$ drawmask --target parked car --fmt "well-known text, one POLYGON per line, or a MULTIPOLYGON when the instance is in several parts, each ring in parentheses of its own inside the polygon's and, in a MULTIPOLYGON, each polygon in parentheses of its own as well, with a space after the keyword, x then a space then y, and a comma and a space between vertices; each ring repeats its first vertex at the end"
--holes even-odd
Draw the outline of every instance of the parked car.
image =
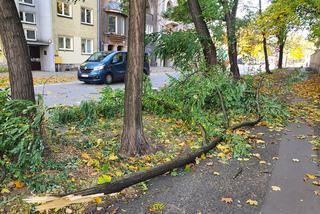
MULTIPOLYGON (((78 72, 78 79, 86 83, 105 83, 110 84, 117 81, 124 81, 126 70, 127 72, 127 52, 119 51, 113 52, 97 52, 91 55, 85 62, 80 65, 78 72)), ((144 68, 143 72, 147 75, 151 74, 150 73, 150 66, 148 60, 148 55, 145 53, 144 68)))

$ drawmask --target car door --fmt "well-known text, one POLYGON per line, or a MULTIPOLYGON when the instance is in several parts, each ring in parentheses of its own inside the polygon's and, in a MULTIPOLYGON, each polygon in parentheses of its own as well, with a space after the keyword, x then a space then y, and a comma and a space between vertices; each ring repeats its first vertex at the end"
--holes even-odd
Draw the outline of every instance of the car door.
POLYGON ((120 52, 115 54, 111 62, 111 68, 113 75, 114 79, 119 80, 123 80, 125 75, 126 70, 126 66, 124 57, 124 53, 120 52))

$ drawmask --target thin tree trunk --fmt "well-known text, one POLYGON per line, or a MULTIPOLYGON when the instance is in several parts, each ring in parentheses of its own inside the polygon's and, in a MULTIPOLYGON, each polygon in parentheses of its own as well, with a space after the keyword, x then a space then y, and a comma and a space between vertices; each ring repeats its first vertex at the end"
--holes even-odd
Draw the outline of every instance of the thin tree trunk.
POLYGON ((229 4, 228 0, 221 0, 225 13, 225 18, 227 30, 228 48, 228 53, 230 64, 230 69, 235 79, 239 79, 240 77, 240 73, 238 65, 238 61, 237 54, 238 54, 237 49, 236 27, 236 17, 238 5, 238 0, 234 0, 233 3, 231 10, 229 8, 229 4))
POLYGON ((209 65, 216 65, 218 62, 217 58, 216 47, 211 38, 207 25, 204 20, 202 15, 202 11, 198 0, 189 0, 187 1, 189 9, 189 10, 199 38, 202 46, 206 62, 209 65))
POLYGON ((283 57, 284 47, 284 43, 280 43, 279 46, 279 54, 278 65, 278 69, 282 69, 283 67, 283 57))
POLYGON ((128 70, 125 82, 125 90, 124 123, 122 136, 120 154, 124 156, 133 156, 145 153, 149 150, 149 146, 144 135, 142 117, 142 79, 144 60, 144 46, 145 28, 144 30, 146 15, 146 0, 129 0, 129 25, 128 48, 128 70))
MULTIPOLYGON (((267 40, 266 37, 265 32, 262 33, 263 39, 263 47, 264 51, 265 65, 266 73, 271 74, 272 72, 270 70, 268 56, 267 44, 267 40)), ((261 0, 259 0, 259 13, 261 16, 262 12, 262 4, 261 0)))
POLYGON ((265 65, 266 73, 271 74, 272 74, 272 71, 271 73, 269 64, 268 55, 267 44, 267 40, 264 33, 263 36, 263 47, 264 51, 265 65))
POLYGON ((0 0, 0 35, 4 48, 4 52, 7 60, 9 71, 9 78, 11 90, 11 95, 12 99, 30 100, 34 102, 35 98, 31 68, 31 63, 28 49, 23 29, 16 6, 14 0, 0 0))

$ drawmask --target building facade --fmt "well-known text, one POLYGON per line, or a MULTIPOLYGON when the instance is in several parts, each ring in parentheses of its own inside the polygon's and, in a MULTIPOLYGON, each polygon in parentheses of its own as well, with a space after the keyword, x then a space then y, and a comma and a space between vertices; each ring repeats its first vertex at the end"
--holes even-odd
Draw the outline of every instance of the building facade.
MULTIPOLYGON (((121 10, 121 0, 89 0, 73 2, 66 0, 15 0, 24 30, 30 54, 32 66, 32 70, 57 71, 61 71, 76 70, 80 64, 86 60, 91 54, 97 51, 126 51, 127 49, 129 16, 121 10)), ((179 29, 179 24, 165 19, 163 15, 167 10, 177 4, 177 0, 147 0, 146 17, 146 34, 157 32, 164 30, 175 30, 179 29)), ((161 60, 154 57, 151 60, 151 66, 165 66, 172 65, 166 60, 161 60)), ((0 63, 5 64, 4 56, 0 46, 0 63)), ((150 54, 153 52, 153 47, 147 46, 145 51, 150 54)))
POLYGON ((54 64, 53 60, 54 50, 52 38, 52 21, 50 1, 46 0, 16 0, 17 9, 19 13, 21 21, 23 26, 31 60, 31 64, 32 70, 45 70, 50 71, 54 70, 54 64))
POLYGON ((114 0, 100 0, 100 10, 99 8, 100 14, 100 22, 99 26, 100 30, 99 36, 100 40, 100 50, 107 51, 123 51, 127 50, 128 24, 128 16, 122 10, 120 1, 114 0))
POLYGON ((63 71, 74 70, 78 69, 78 66, 86 60, 90 55, 98 50, 98 0, 93 0, 79 1, 74 4, 67 1, 59 0, 51 0, 52 16, 52 20, 53 26, 52 30, 53 34, 53 41, 55 45, 54 51, 55 53, 54 59, 56 66, 56 70, 63 71))

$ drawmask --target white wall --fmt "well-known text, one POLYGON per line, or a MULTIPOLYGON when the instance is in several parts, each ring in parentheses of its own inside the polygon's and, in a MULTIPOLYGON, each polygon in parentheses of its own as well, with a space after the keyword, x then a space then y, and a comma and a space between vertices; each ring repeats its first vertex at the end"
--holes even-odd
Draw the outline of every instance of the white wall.
POLYGON ((49 46, 44 46, 40 48, 41 62, 42 70, 49 71, 53 71, 55 70, 54 57, 55 51, 53 41, 53 25, 51 4, 51 0, 38 0, 38 8, 39 8, 37 12, 38 23, 38 27, 40 34, 38 38, 42 41, 46 43, 49 43, 49 46), (44 55, 46 50, 47 54, 48 55, 44 55))

